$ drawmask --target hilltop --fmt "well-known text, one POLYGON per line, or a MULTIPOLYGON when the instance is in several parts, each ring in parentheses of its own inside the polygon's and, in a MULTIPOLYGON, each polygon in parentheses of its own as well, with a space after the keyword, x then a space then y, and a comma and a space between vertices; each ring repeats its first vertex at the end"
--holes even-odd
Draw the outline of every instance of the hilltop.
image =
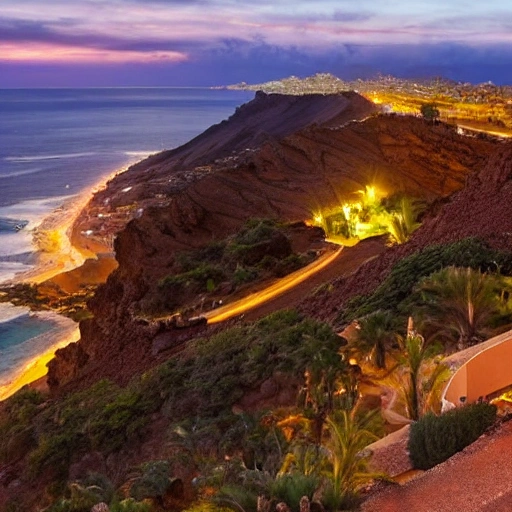
POLYGON ((364 80, 346 81, 327 73, 321 73, 307 78, 290 77, 275 81, 252 85, 244 83, 228 86, 227 89, 263 91, 273 93, 296 95, 311 94, 332 94, 353 90, 370 100, 382 106, 389 112, 418 114, 422 104, 434 103, 440 111, 442 120, 455 124, 462 124, 472 127, 510 134, 512 127, 512 86, 498 86, 490 82, 479 84, 464 83, 440 78, 411 80, 388 76, 377 76, 376 78, 364 80))

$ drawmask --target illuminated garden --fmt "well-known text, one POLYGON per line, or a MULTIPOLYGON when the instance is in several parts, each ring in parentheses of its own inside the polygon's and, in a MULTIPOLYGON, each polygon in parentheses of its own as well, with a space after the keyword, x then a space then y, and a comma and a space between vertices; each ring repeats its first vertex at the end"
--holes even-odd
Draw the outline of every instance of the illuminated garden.
POLYGON ((385 197, 374 185, 367 185, 364 190, 357 191, 360 200, 353 202, 345 202, 337 206, 320 210, 313 213, 312 224, 323 228, 329 240, 344 245, 350 246, 362 239, 387 233, 391 244, 398 244, 405 243, 409 237, 419 225, 418 217, 424 205, 420 201, 416 201, 406 196, 385 197))

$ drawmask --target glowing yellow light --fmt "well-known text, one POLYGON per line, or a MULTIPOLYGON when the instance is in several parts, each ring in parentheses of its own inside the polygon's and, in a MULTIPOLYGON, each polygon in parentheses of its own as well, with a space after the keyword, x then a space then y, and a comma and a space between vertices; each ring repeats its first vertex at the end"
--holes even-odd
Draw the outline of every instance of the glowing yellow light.
POLYGON ((351 208, 349 205, 345 204, 342 208, 344 215, 347 221, 348 220, 350 219, 351 208))
POLYGON ((369 201, 373 203, 376 199, 376 191, 374 186, 366 186, 366 194, 369 201))
POLYGON ((203 315, 207 318, 209 324, 217 323, 244 313, 257 306, 273 298, 298 285, 333 262, 341 254, 343 247, 341 247, 334 252, 327 252, 321 256, 308 266, 289 274, 272 285, 243 299, 208 312, 203 315))
POLYGON ((323 217, 320 213, 318 216, 317 214, 314 218, 315 223, 320 224, 322 224, 323 220, 323 217))
POLYGON ((350 358, 349 360, 349 364, 352 365, 357 365, 357 360, 354 358, 350 358))

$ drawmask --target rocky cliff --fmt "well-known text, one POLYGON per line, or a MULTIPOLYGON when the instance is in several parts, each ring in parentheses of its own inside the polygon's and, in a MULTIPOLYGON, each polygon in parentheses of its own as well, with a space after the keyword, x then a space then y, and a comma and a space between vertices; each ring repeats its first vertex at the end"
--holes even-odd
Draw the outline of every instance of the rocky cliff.
MULTIPOLYGON (((469 176, 481 168, 498 143, 459 136, 453 128, 445 125, 431 126, 421 119, 396 116, 368 116, 373 110, 372 105, 354 93, 339 96, 287 97, 258 94, 253 102, 241 108, 229 120, 211 128, 183 147, 151 157, 112 181, 106 190, 97 195, 77 226, 77 232, 100 219, 107 231, 133 217, 116 239, 115 250, 119 266, 89 305, 95 317, 81 323, 82 338, 78 345, 60 350, 50 366, 49 382, 54 388, 78 378, 90 381, 105 376, 124 382, 133 374, 159 362, 150 349, 155 329, 136 319, 137 305, 170 269, 176 251, 200 246, 231 233, 250 217, 268 217, 291 221, 311 219, 315 210, 357 197, 357 192, 372 183, 388 194, 401 192, 431 200, 447 196, 462 187, 469 176)), ((195 335, 195 331, 175 333, 176 345, 195 335)))

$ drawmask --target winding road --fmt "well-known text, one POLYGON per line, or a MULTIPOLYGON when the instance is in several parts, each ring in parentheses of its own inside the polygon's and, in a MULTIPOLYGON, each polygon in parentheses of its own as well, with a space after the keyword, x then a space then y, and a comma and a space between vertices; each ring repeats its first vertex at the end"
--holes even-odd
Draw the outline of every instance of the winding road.
POLYGON ((329 251, 309 265, 281 279, 263 290, 251 294, 239 300, 203 314, 209 324, 225 321, 241 315, 247 320, 253 320, 277 310, 295 306, 317 287, 338 277, 348 275, 355 271, 361 264, 375 257, 385 249, 385 244, 381 236, 364 240, 352 247, 341 247, 333 252, 329 251))

